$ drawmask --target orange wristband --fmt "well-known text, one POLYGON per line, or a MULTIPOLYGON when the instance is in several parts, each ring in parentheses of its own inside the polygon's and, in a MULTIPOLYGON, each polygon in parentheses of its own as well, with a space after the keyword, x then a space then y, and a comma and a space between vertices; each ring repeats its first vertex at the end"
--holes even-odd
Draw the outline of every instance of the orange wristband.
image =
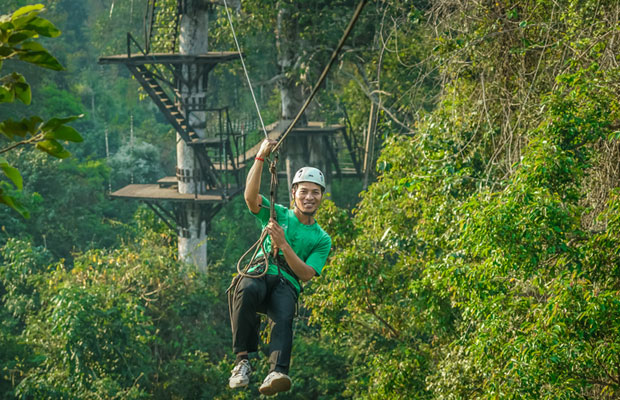
POLYGON ((255 160, 258 160, 264 162, 264 158, 258 157, 259 156, 255 157, 255 160))

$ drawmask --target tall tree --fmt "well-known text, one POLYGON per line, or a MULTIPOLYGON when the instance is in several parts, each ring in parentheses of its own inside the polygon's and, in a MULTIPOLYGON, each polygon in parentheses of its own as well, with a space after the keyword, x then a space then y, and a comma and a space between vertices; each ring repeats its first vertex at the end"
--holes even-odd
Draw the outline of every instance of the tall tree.
MULTIPOLYGON (((209 16, 213 5, 199 0, 189 0, 184 2, 183 12, 180 16, 179 53, 185 55, 198 55, 205 54, 209 51, 208 38, 209 16)), ((183 219, 187 221, 187 230, 178 237, 179 258, 192 263, 203 268, 207 267, 207 221, 203 218, 202 206, 194 203, 186 203, 181 211, 184 215, 183 219)), ((193 179, 188 182, 179 181, 178 189, 180 193, 195 193, 197 187, 206 187, 205 181, 199 180, 202 175, 193 150, 177 133, 177 170, 182 170, 193 179)), ((206 96, 207 78, 206 74, 198 74, 198 66, 194 64, 185 64, 182 71, 183 79, 181 83, 181 104, 206 104, 206 96), (182 82, 192 82, 190 86, 182 82)), ((206 113, 202 111, 195 111, 185 110, 185 114, 190 126, 201 138, 205 138, 206 113)))

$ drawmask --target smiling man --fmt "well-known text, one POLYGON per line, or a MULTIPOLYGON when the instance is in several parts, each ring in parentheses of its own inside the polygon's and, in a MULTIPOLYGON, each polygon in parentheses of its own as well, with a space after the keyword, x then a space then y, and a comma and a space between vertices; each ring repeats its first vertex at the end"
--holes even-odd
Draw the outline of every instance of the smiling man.
MULTIPOLYGON (((269 347, 270 370, 259 389, 262 394, 271 395, 290 389, 292 383, 288 374, 292 347, 293 323, 297 300, 301 290, 301 281, 306 282, 320 274, 331 249, 331 237, 315 222, 314 215, 320 206, 325 190, 325 178, 320 170, 310 167, 301 168, 295 175, 291 189, 294 205, 293 210, 275 203, 277 221, 270 218, 270 203, 259 191, 264 160, 277 142, 266 139, 262 144, 255 161, 247 176, 244 197, 249 210, 255 215, 269 235, 265 243, 265 251, 271 254, 272 247, 278 249, 278 255, 270 258, 269 266, 266 274, 260 278, 244 277, 239 280, 232 296, 231 324, 233 336, 233 350, 236 355, 236 363, 228 383, 231 388, 243 387, 248 385, 252 369, 248 359, 248 352, 257 352, 259 337, 260 316, 256 313, 266 313, 271 321, 271 331, 269 347)), ((247 272, 258 273, 259 264, 247 272)), ((256 257, 262 258, 262 250, 256 257)))

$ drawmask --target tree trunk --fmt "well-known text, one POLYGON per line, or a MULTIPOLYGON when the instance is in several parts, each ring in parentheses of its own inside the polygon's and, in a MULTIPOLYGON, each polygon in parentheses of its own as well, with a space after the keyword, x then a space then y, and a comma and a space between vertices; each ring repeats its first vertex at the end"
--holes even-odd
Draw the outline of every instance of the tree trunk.
MULTIPOLYGON (((282 113, 282 119, 294 119, 302 106, 305 99, 303 88, 298 75, 295 71, 304 55, 302 51, 304 47, 300 35, 298 21, 293 17, 295 5, 281 0, 278 4, 278 11, 276 31, 276 43, 278 51, 278 61, 280 72, 284 77, 278 83, 281 95, 282 113)), ((312 166, 320 169, 325 174, 326 180, 330 175, 328 170, 329 164, 325 156, 327 152, 322 136, 304 135, 290 133, 283 145, 283 151, 285 158, 288 188, 290 188, 295 172, 300 168, 306 166, 312 166)), ((304 114, 295 127, 307 126, 307 120, 304 114)))
MULTIPOLYGON (((183 215, 180 220, 185 222, 186 226, 179 230, 178 245, 179 259, 195 264, 202 270, 206 270, 207 264, 207 221, 202 217, 201 206, 197 204, 187 203, 179 210, 183 215)), ((208 37, 209 5, 199 0, 187 0, 183 14, 181 15, 179 41, 179 53, 184 54, 204 54, 208 52, 208 37)), ((201 138, 205 136, 206 113, 202 111, 189 111, 183 108, 183 104, 203 104, 206 100, 207 75, 199 73, 197 65, 184 65, 182 71, 183 81, 177 85, 181 96, 181 107, 191 127, 201 138)), ((177 168, 178 188, 180 193, 199 194, 204 191, 205 183, 200 170, 200 166, 194 155, 193 149, 185 143, 177 133, 177 168)))

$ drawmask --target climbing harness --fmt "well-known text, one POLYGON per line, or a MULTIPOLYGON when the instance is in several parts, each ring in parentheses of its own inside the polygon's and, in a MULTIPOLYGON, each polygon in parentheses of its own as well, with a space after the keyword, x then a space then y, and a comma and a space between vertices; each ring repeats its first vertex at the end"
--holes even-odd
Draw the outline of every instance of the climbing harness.
MULTIPOLYGON (((259 238, 241 257, 237 263, 237 274, 233 279, 227 291, 228 297, 229 312, 232 322, 232 302, 237 293, 238 283, 242 277, 255 278, 263 277, 267 273, 270 259, 275 260, 274 264, 278 267, 278 272, 281 278, 284 279, 281 272, 283 269, 299 282, 301 287, 301 283, 299 279, 278 253, 278 249, 272 245, 272 255, 265 252, 264 243, 267 237, 266 230, 263 230, 259 238), (251 260, 241 269, 242 261, 252 252, 251 260), (264 257, 260 261, 255 258, 261 249, 264 257), (264 268, 258 268, 257 264, 264 264, 264 268), (257 270, 257 273, 252 273, 257 270)), ((318 91, 352 30, 368 0, 361 0, 354 13, 338 44, 332 53, 330 60, 323 70, 311 93, 302 106, 296 116, 289 125, 270 152, 273 156, 269 169, 271 175, 270 196, 270 218, 276 220, 275 206, 278 181, 276 168, 278 159, 278 150, 284 140, 293 129, 318 91)), ((254 95, 236 37, 228 8, 224 0, 229 21, 242 62, 258 113, 260 118, 260 111, 254 95)), ((296 304, 296 314, 299 309, 296 304)))

